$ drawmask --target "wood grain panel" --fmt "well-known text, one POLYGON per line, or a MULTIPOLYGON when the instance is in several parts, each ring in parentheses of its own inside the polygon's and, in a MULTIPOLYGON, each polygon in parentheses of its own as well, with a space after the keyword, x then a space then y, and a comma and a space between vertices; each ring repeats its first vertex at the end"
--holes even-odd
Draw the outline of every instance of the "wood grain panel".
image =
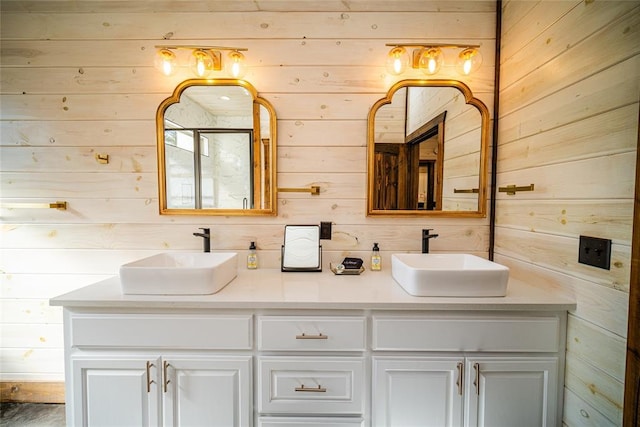
POLYGON ((613 427, 617 425, 612 421, 608 419, 593 407, 577 396, 572 392, 565 388, 564 401, 564 406, 563 419, 567 426, 601 427, 613 427))
POLYGON ((630 200, 614 200, 591 199, 584 200, 561 199, 557 198, 552 200, 521 200, 513 198, 497 200, 496 213, 496 226, 505 227, 534 232, 547 233, 569 237, 580 235, 596 236, 601 235, 611 239, 617 243, 629 245, 632 226, 632 218, 633 206, 630 200))
POLYGON ((287 173, 298 172, 322 174, 341 173, 366 173, 366 149, 363 147, 345 147, 334 146, 330 147, 279 147, 278 168, 279 173, 287 173), (328 151, 331 152, 332 157, 326 157, 322 155, 328 151))
MULTIPOLYGON (((248 49, 246 57, 248 66, 260 68, 260 72, 250 72, 251 82, 269 80, 261 78, 263 66, 270 77, 275 71, 270 68, 277 67, 286 72, 290 67, 296 69, 299 77, 312 78, 314 73, 304 73, 301 67, 315 66, 330 70, 337 67, 355 67, 349 79, 356 77, 362 71, 357 67, 384 67, 384 59, 390 50, 385 40, 375 39, 294 38, 264 39, 257 38, 243 39, 209 38, 205 36, 198 39, 181 40, 180 45, 199 45, 234 46, 239 44, 248 49)), ((80 71, 97 73, 103 67, 121 67, 132 73, 152 68, 158 40, 136 40, 122 39, 90 40, 4 40, 0 56, 3 65, 9 72, 13 67, 28 70, 34 67, 41 72, 51 72, 61 65, 79 73, 77 77, 83 77, 80 71), (117 55, 104 54, 117 51, 117 55)), ((483 41, 480 51, 483 57, 483 67, 478 71, 480 75, 489 80, 495 65, 492 45, 483 41)), ((147 82, 144 87, 150 87, 155 91, 176 86, 187 74, 158 78, 157 71, 152 82, 147 82)), ((469 43, 469 39, 457 38, 448 42, 462 44, 469 43)), ((334 80, 344 86, 350 82, 334 80)), ((289 78, 281 78, 283 82, 292 83, 289 78)), ((92 80, 85 76, 80 82, 92 80)), ((492 84, 485 89, 492 92, 492 84)), ((39 84, 29 80, 28 84, 39 84)))
POLYGON ((0 146, 82 147, 140 146, 156 147, 155 119, 151 120, 127 121, 54 121, 45 120, 41 121, 0 121, 0 146))
POLYGON ((10 319, 10 323, 33 324, 62 324, 62 309, 59 307, 50 307, 47 299, 30 299, 24 300, 0 299, 0 307, 2 310, 4 319, 10 319))
POLYGON ((4 381, 0 383, 0 401, 5 402, 19 402, 42 403, 58 403, 60 404, 65 402, 64 381, 49 382, 39 381, 34 381, 28 382, 20 381, 14 382, 4 381))
POLYGON ((543 132, 500 145, 498 156, 501 171, 508 171, 578 160, 598 156, 602 156, 635 151, 635 144, 637 125, 635 119, 638 113, 638 104, 635 103, 574 122, 543 132))
POLYGON ((558 271, 570 271, 572 275, 605 286, 628 293, 629 289, 630 257, 630 246, 612 244, 611 265, 611 270, 605 270, 578 263, 578 238, 561 237, 548 234, 534 233, 502 228, 496 228, 496 252, 517 258, 530 263, 558 271))
POLYGON ((332 38, 370 39, 392 39, 401 34, 404 39, 424 38, 425 21, 429 23, 429 31, 443 39, 468 38, 490 39, 494 38, 495 16, 494 12, 454 13, 425 12, 418 14, 411 12, 359 12, 351 13, 297 12, 285 13, 263 12, 255 14, 237 12, 181 13, 179 21, 172 13, 155 13, 146 15, 137 13, 89 13, 83 14, 82 25, 78 25, 78 15, 73 13, 44 14, 40 13, 5 13, 0 35, 3 40, 22 39, 48 40, 93 39, 153 39, 166 34, 173 44, 182 39, 198 39, 202 38, 219 39, 267 38, 323 38, 330 34, 332 38))
POLYGON ((640 57, 636 56, 627 60, 588 78, 565 87, 531 105, 524 105, 508 98, 512 97, 516 98, 522 96, 514 91, 501 97, 501 105, 517 105, 517 109, 509 111, 501 107, 500 128, 500 138, 501 144, 510 141, 535 134, 608 111, 628 105, 637 104, 640 85, 637 78, 637 71, 640 67, 640 57))
POLYGON ((27 173, 31 172, 44 173, 48 172, 95 173, 157 173, 156 147, 152 146, 144 147, 125 147, 111 146, 101 148, 83 147, 0 147, 0 169, 6 173, 17 172, 27 173), (99 154, 109 156, 108 164, 104 164, 97 161, 96 156, 99 154))
MULTIPOLYGON (((362 195, 366 193, 366 174, 363 172, 347 172, 326 174, 322 173, 326 178, 326 180, 318 180, 319 173, 310 168, 311 172, 297 173, 296 172, 290 173, 283 172, 278 174, 278 186, 282 188, 307 188, 315 185, 320 186, 320 193, 319 197, 335 199, 362 199, 362 195)), ((310 198, 309 194, 301 193, 281 193, 280 196, 284 198, 291 199, 295 198, 306 199, 310 198)))
POLYGON ((599 368, 619 381, 624 382, 626 340, 623 338, 578 318, 574 316, 569 316, 567 330, 567 351, 573 353, 574 356, 583 359, 588 360, 599 368))
MULTIPOLYGON (((75 12, 79 13, 96 12, 112 12, 117 11, 133 13, 148 12, 203 12, 218 11, 222 12, 235 11, 256 12, 261 11, 280 12, 303 11, 389 11, 388 1, 380 0, 324 0, 320 2, 292 2, 288 0, 181 0, 178 4, 173 0, 130 0, 125 4, 115 3, 109 0, 96 0, 89 2, 53 2, 45 0, 5 0, 2 5, 2 11, 26 12, 75 12)), ((495 3, 491 1, 469 1, 433 0, 428 2, 411 0, 394 0, 394 10, 399 11, 428 12, 449 12, 453 11, 472 12, 486 12, 495 10, 495 3)))
MULTIPOLYGON (((43 198, 47 200, 56 200, 67 197, 98 198, 108 198, 116 195, 121 198, 137 198, 148 199, 157 198, 158 193, 157 186, 157 177, 155 173, 112 173, 106 174, 86 173, 48 172, 46 173, 0 173, 0 185, 2 189, 3 198, 43 198)), ((69 205, 66 212, 73 211, 73 206, 69 205)), ((60 215, 66 211, 58 211, 60 215)))
POLYGON ((3 120, 55 120, 59 121, 74 120, 155 120, 156 108, 167 95, 146 95, 142 94, 132 95, 117 94, 113 95, 103 94, 99 96, 95 95, 80 94, 64 95, 3 95, 3 120))
MULTIPOLYGON (((637 53, 639 47, 638 4, 633 2, 585 2, 575 6, 565 14, 560 14, 570 6, 572 2, 541 2, 538 7, 536 26, 518 26, 519 37, 525 37, 535 30, 543 30, 527 43, 524 47, 513 52, 504 52, 503 66, 510 71, 501 75, 501 83, 505 93, 511 90, 524 91, 533 99, 539 99, 554 92, 568 81, 578 81, 637 53), (554 74, 554 80, 545 79, 551 69, 554 74), (551 26, 544 26, 550 19, 558 19, 551 26), (599 52, 598 61, 593 61, 593 52, 599 52), (535 62, 530 61, 533 54, 536 58, 535 62), (517 87, 510 88, 517 81, 517 87), (623 27, 625 31, 616 31, 623 27)), ((506 110, 511 110, 513 106, 504 105, 506 110)))
MULTIPOLYGON (((518 48, 522 48, 556 20, 565 14, 581 2, 579 0, 544 3, 538 0, 531 0, 527 1, 517 0, 505 0, 502 5, 502 38, 508 42, 502 43, 501 50, 501 60, 503 64, 516 53, 518 48)), ((506 66, 504 71, 511 71, 506 66)))
POLYGON ((64 381, 63 349, 43 349, 23 348, 21 349, 3 349, 3 381, 64 381))
MULTIPOLYGON (((164 94, 167 98, 179 82, 193 78, 191 71, 187 68, 182 68, 171 80, 175 80, 175 85, 158 86, 159 72, 151 67, 124 67, 120 66, 98 67, 84 67, 67 68, 8 68, 3 71, 0 81, 3 93, 15 95, 24 94, 123 94, 153 93, 164 94)), ((247 78, 256 89, 265 95, 272 92, 311 93, 380 93, 379 99, 387 91, 390 83, 385 77, 384 61, 387 51, 373 58, 372 64, 359 66, 353 65, 331 65, 285 66, 281 64, 269 66, 261 64, 249 69, 247 78)), ((472 88, 478 95, 490 92, 493 84, 493 68, 487 66, 469 82, 472 88)), ((461 78, 454 69, 447 68, 438 77, 458 80, 461 78)), ((424 75, 418 70, 412 70, 402 77, 422 79, 424 75)), ((227 78, 225 71, 212 74, 212 77, 227 78)), ((153 63, 153 58, 149 58, 149 63, 153 63)))
POLYGON ((58 324, 41 324, 33 325, 27 324, 9 323, 0 330, 0 339, 3 343, 3 347, 10 348, 22 348, 26 347, 33 348, 60 348, 64 346, 63 337, 63 332, 58 324))
POLYGON ((570 198, 575 199, 627 199, 631 197, 635 184, 635 178, 629 172, 635 169, 635 152, 628 152, 620 154, 577 161, 550 165, 506 172, 502 172, 500 164, 498 166, 498 186, 504 186, 512 184, 522 185, 535 184, 535 191, 521 192, 516 195, 498 194, 496 199, 512 199, 517 198, 518 200, 570 198))
POLYGON ((278 147, 295 146, 332 146, 339 145, 344 147, 349 146, 366 147, 367 143, 367 123, 366 117, 360 120, 344 121, 336 120, 332 122, 326 120, 322 121, 312 120, 278 120, 278 147), (322 137, 318 138, 319 133, 322 137))
MULTIPOLYGON (((52 224, 5 227, 2 232, 5 250, 18 254, 27 249, 54 249, 62 247, 70 249, 106 250, 113 249, 128 251, 140 249, 175 250, 201 250, 201 241, 192 235, 194 227, 190 225, 177 225, 169 229, 161 224, 67 224, 52 224), (85 241, 77 239, 78 234, 88 236, 85 241)), ((384 242, 385 250, 408 251, 421 251, 421 227, 403 225, 391 228, 386 225, 352 225, 348 227, 337 224, 333 228, 334 238, 321 242, 326 250, 338 250, 343 246, 353 249, 368 250, 373 246, 373 242, 384 242)), ((248 242, 257 239, 261 250, 278 250, 283 243, 284 228, 284 224, 211 227, 212 235, 211 246, 212 250, 245 250, 248 246, 248 242)), ((486 249, 488 238, 488 229, 469 226, 442 225, 435 231, 444 238, 440 240, 432 240, 433 250, 472 251, 481 251, 486 249)), ((48 259, 53 260, 67 256, 63 250, 49 254, 48 259)), ((12 256, 8 251, 6 256, 12 256)))
POLYGON ((2 298, 11 299, 30 299, 36 297, 41 299, 44 298, 48 299, 103 280, 112 275, 82 275, 70 274, 48 275, 45 281, 43 275, 33 274, 2 274, 0 277, 0 294, 2 298))
POLYGON ((602 414, 616 425, 620 425, 622 418, 621 413, 623 401, 622 390, 622 383, 605 373, 597 367, 588 363, 582 359, 576 357, 571 353, 567 353, 566 362, 565 383, 565 387, 574 393, 580 398, 592 406, 597 408, 602 414))

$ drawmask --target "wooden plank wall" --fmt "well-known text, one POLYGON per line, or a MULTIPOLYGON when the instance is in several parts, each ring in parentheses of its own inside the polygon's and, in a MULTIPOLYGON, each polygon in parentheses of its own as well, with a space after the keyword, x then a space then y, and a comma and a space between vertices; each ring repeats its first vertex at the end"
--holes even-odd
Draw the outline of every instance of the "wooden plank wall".
MULTIPOLYGON (((59 2, 2 0, 0 75, 2 117, 0 121, 0 166, 1 202, 69 201, 69 210, 3 209, 0 257, 1 375, 2 381, 58 381, 63 379, 62 310, 48 306, 48 298, 116 274, 120 264, 166 250, 200 250, 202 242, 191 234, 199 227, 212 228, 212 250, 233 250, 244 254, 252 240, 257 242, 261 267, 278 267, 284 224, 333 222, 333 240, 323 242, 325 262, 351 255, 368 259, 373 242, 380 242, 384 268, 390 268, 390 252, 420 251, 420 229, 433 227, 440 237, 432 242, 433 251, 468 252, 488 256, 489 219, 366 218, 366 118, 370 107, 401 77, 388 77, 384 65, 388 42, 435 42, 480 44, 485 66, 474 77, 462 79, 492 111, 494 91, 495 1, 398 1, 393 3, 376 1, 127 1, 87 1, 59 2), (321 196, 285 192, 278 198, 278 217, 175 217, 158 215, 154 111, 180 81, 190 77, 186 71, 167 79, 153 69, 154 46, 168 41, 179 44, 247 46, 248 79, 275 108, 278 120, 278 187, 321 186, 321 196), (94 159, 97 153, 110 155, 110 164, 100 164, 94 159)), ((436 77, 461 79, 450 66, 446 68, 436 77)), ((400 78, 422 78, 418 71, 411 71, 400 78)))
POLYGON ((497 196, 495 260, 509 266, 513 275, 535 282, 553 284, 558 290, 576 295, 578 306, 569 316, 568 327, 564 420, 567 426, 621 426, 633 211, 640 89, 640 1, 545 1, 505 1, 503 5, 499 126, 498 186, 535 184, 535 191, 511 196, 501 193, 497 196), (607 238, 613 241, 610 271, 577 263, 579 235, 607 238))

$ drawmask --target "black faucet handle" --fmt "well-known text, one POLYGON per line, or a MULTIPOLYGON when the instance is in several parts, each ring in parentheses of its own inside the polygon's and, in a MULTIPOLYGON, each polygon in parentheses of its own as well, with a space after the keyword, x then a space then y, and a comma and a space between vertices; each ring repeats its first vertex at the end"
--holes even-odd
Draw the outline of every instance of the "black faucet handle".
POLYGON ((204 228, 200 227, 199 229, 203 231, 203 233, 209 235, 210 233, 210 228, 204 228))
POLYGON ((438 234, 430 234, 430 231, 433 231, 433 229, 424 229, 423 228, 422 233, 423 238, 434 238, 438 236, 438 234))

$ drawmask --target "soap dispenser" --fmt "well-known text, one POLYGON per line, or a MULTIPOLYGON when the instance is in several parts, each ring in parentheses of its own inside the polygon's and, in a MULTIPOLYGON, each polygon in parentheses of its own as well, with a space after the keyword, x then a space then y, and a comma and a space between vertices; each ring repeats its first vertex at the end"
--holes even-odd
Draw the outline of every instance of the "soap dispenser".
POLYGON ((252 241, 249 248, 249 252, 247 258, 247 269, 257 269, 258 265, 258 261, 257 256, 255 242, 252 241))
POLYGON ((378 243, 374 243, 373 250, 372 248, 371 263, 371 270, 374 271, 380 271, 381 269, 381 258, 379 250, 378 243))

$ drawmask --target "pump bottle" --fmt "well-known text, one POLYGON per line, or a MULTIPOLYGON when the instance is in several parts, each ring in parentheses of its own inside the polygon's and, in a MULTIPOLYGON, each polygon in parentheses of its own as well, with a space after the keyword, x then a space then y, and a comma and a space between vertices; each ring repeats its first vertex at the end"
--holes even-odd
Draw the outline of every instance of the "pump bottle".
POLYGON ((379 250, 378 243, 374 243, 373 250, 372 248, 371 263, 371 270, 374 271, 380 271, 381 269, 381 258, 379 250))
POLYGON ((258 265, 258 261, 256 249, 255 242, 252 241, 250 245, 249 252, 247 258, 247 269, 257 269, 258 265))

